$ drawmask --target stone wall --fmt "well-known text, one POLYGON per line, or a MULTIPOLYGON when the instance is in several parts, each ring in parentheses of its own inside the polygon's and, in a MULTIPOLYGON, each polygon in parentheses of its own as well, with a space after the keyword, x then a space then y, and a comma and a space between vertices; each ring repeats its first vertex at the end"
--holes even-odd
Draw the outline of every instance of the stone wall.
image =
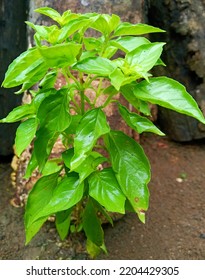
MULTIPOLYGON (((174 0, 176 1, 166 0, 158 1, 150 0, 146 1, 148 8, 147 21, 151 24, 166 30, 166 33, 158 35, 152 36, 153 39, 162 41, 164 40, 167 44, 163 55, 163 59, 167 65, 167 67, 163 69, 158 69, 159 73, 163 75, 164 74, 177 80, 185 85, 188 91, 196 100, 205 115, 205 27, 205 1, 201 0, 174 0)), ((199 123, 194 119, 189 117, 180 115, 172 111, 160 108, 158 119, 164 131, 169 134, 172 139, 180 141, 188 141, 193 139, 197 139, 205 137, 205 126, 199 123)))
MULTIPOLYGON (((27 49, 26 27, 24 22, 26 19, 26 0, 12 0, 8 1, 2 0, 0 2, 0 85, 1 85, 5 75, 5 73, 10 63, 21 53, 27 49)), ((7 156, 13 154, 13 146, 17 124, 0 124, 0 156, 7 156)), ((13 93, 19 89, 15 88, 7 89, 0 87, 0 119, 5 117, 13 108, 21 104, 21 96, 14 95, 13 93)))

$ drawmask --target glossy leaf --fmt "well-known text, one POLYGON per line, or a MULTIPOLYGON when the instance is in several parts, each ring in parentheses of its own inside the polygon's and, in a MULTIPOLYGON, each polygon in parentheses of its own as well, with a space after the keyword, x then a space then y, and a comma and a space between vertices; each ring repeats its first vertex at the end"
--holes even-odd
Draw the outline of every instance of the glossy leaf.
POLYGON ((36 74, 40 72, 42 76, 41 77, 42 79, 45 74, 48 68, 45 62, 40 53, 36 47, 29 49, 16 58, 10 65, 6 73, 5 78, 2 84, 5 88, 15 87, 27 82, 33 78, 36 74))
MULTIPOLYGON (((55 88, 43 89, 43 87, 41 91, 40 87, 37 93, 34 93, 34 97, 31 104, 35 107, 36 111, 38 111, 39 107, 44 99, 49 96, 54 95, 55 95, 57 91, 56 90, 55 88)), ((40 84, 39 85, 41 88, 40 84)), ((46 79, 46 76, 45 77, 46 79)))
POLYGON ((29 194, 26 206, 25 217, 25 222, 26 230, 36 221, 40 218, 42 218, 49 215, 43 215, 41 216, 40 214, 44 208, 48 204, 51 199, 53 195, 53 192, 57 185, 57 181, 58 179, 59 173, 53 173, 53 174, 46 176, 40 178, 35 184, 29 194))
POLYGON ((104 58, 100 57, 93 57, 82 60, 73 66, 73 69, 78 70, 87 74, 95 74, 104 77, 104 76, 108 76, 115 68, 109 59, 104 58))
POLYGON ((92 28, 99 31, 100 32, 105 35, 109 35, 118 25, 120 21, 120 17, 114 14, 110 16, 111 15, 106 14, 102 14, 91 24, 91 28, 92 28))
MULTIPOLYGON (((84 181, 87 177, 97 169, 98 165, 107 160, 108 159, 104 157, 100 154, 94 151, 89 154, 89 156, 75 169, 75 173, 76 172, 79 174, 80 182, 84 181)), ((66 151, 62 154, 64 162, 67 168, 71 169, 71 160, 74 154, 74 150, 73 148, 66 151)))
POLYGON ((137 37, 127 36, 125 37, 121 37, 115 40, 111 41, 111 43, 117 46, 122 50, 126 52, 130 52, 142 45, 150 43, 150 41, 144 37, 137 37))
POLYGON ((62 240, 64 240, 68 234, 69 231, 71 218, 72 208, 71 208, 67 210, 66 210, 56 213, 56 218, 55 222, 56 228, 61 239, 62 240))
POLYGON ((71 122, 69 126, 64 132, 67 134, 76 134, 76 130, 79 124, 82 117, 81 115, 71 115, 71 122))
POLYGON ((20 155, 32 141, 35 135, 37 128, 38 124, 37 119, 33 118, 30 118, 20 124, 18 128, 17 128, 15 140, 15 148, 17 156, 21 156, 20 155))
POLYGON ((109 29, 110 31, 109 24, 105 18, 104 15, 100 15, 91 25, 91 29, 92 28, 102 33, 103 34, 109 34, 109 29))
POLYGON ((48 204, 44 207, 39 214, 39 216, 51 215, 51 214, 68 209, 72 207, 81 200, 81 199, 83 195, 84 185, 83 183, 79 183, 79 180, 76 174, 70 174, 70 176, 68 177, 63 178, 63 179, 58 185, 53 192, 53 194, 48 204))
POLYGON ((61 162, 62 164, 62 159, 60 158, 55 158, 48 160, 45 165, 42 171, 42 175, 44 176, 60 171, 62 169, 61 162))
POLYGON ((145 115, 149 116, 151 115, 150 110, 148 104, 148 102, 146 102, 137 98, 134 94, 130 93, 132 92, 128 90, 125 90, 125 87, 122 87, 121 90, 121 92, 125 99, 136 109, 145 115))
POLYGON ((142 72, 146 72, 150 70, 156 63, 161 55, 163 46, 166 43, 149 43, 151 44, 142 45, 136 49, 128 53, 127 54, 125 58, 126 60, 130 65, 135 67, 136 71, 140 73, 142 70, 142 72))
POLYGON ((120 17, 118 15, 114 14, 111 15, 111 16, 107 14, 104 14, 105 19, 108 21, 110 29, 110 32, 114 31, 118 26, 120 23, 120 17))
POLYGON ((117 48, 113 46, 108 46, 105 51, 104 50, 103 57, 104 57, 109 59, 114 56, 118 49, 119 48, 117 48))
POLYGON ((61 22, 61 15, 55 10, 49 7, 42 7, 34 10, 36 11, 34 12, 37 12, 41 14, 45 15, 49 17, 60 24, 61 22))
POLYGON ((38 72, 37 70, 34 76, 30 77, 30 79, 28 81, 24 82, 21 88, 21 89, 16 92, 15 93, 15 94, 19 94, 23 93, 27 90, 29 89, 42 79, 46 73, 47 71, 47 67, 39 68, 38 72))
POLYGON ((117 36, 132 35, 139 35, 151 33, 160 32, 164 32, 164 30, 145 24, 137 23, 139 24, 132 24, 128 22, 123 22, 125 23, 121 23, 116 29, 114 33, 113 37, 117 36))
POLYGON ((83 40, 86 50, 90 51, 95 49, 96 50, 100 49, 102 44, 102 40, 100 38, 86 37, 84 38, 83 39, 83 40))
POLYGON ((30 242, 32 238, 36 235, 42 226, 46 221, 48 219, 48 215, 47 217, 43 217, 39 219, 27 227, 26 228, 26 245, 30 242))
POLYGON ((138 215, 140 220, 143 222, 145 221, 145 216, 144 214, 148 207, 149 199, 149 193, 147 185, 150 179, 150 167, 149 162, 143 151, 141 147, 136 141, 120 131, 111 131, 106 137, 106 145, 110 155, 113 169, 116 173, 116 177, 123 192, 138 215))
POLYGON ((103 230, 101 226, 101 223, 96 213, 96 210, 91 199, 90 198, 85 208, 83 215, 83 228, 85 232, 87 239, 91 240, 95 245, 99 246, 99 247, 103 245, 104 241, 104 235, 103 230))
POLYGON ((29 161, 27 165, 26 171, 24 177, 24 178, 28 179, 30 176, 31 178, 31 176, 33 172, 37 167, 38 166, 38 162, 36 158, 35 151, 32 151, 32 153, 29 161))
POLYGON ((76 132, 76 136, 74 140, 74 155, 71 161, 71 170, 75 169, 84 161, 88 154, 93 148, 98 138, 103 135, 109 132, 110 129, 107 123, 105 114, 104 113, 100 108, 95 108, 95 109, 88 111, 82 118, 78 127, 77 128, 76 132))
POLYGON ((47 89, 55 88, 54 87, 57 77, 57 71, 55 70, 48 72, 45 76, 41 81, 39 84, 39 88, 44 91, 47 89))
POLYGON ((67 23, 76 18, 79 18, 80 16, 80 14, 73 13, 69 10, 65 11, 62 15, 60 23, 61 27, 62 26, 66 25, 67 23))
POLYGON ((165 135, 165 134, 160 131, 148 118, 144 117, 141 116, 135 113, 131 112, 125 107, 120 104, 118 104, 119 108, 119 111, 121 115, 127 124, 133 129, 139 133, 146 132, 151 132, 162 136, 165 135))
POLYGON ((71 122, 71 116, 69 112, 67 90, 59 90, 58 92, 57 90, 55 95, 51 95, 45 98, 41 103, 38 110, 37 117, 38 117, 40 121, 40 125, 51 131, 63 132, 67 127, 68 128, 71 122))
POLYGON ((41 38, 48 41, 48 42, 53 43, 57 40, 58 36, 57 35, 60 31, 58 27, 56 25, 48 26, 36 25, 28 21, 26 21, 27 25, 29 26, 36 31, 41 38), (56 36, 52 36, 54 35, 55 32, 56 34, 56 36), (54 38, 55 37, 57 38, 54 38))
POLYGON ((22 105, 17 107, 12 110, 6 117, 1 120, 0 121, 0 122, 5 123, 10 123, 19 121, 25 119, 25 118, 34 116, 36 112, 35 107, 31 104, 24 104, 22 105))
POLYGON ((63 43, 65 44, 60 44, 53 46, 49 46, 51 47, 44 46, 40 48, 38 48, 40 53, 45 61, 46 65, 49 67, 57 67, 59 68, 71 65, 76 61, 76 57, 78 54, 81 48, 81 46, 80 44, 68 43, 63 43))
POLYGON ((151 102, 151 103, 160 105, 161 106, 193 117, 199 120, 200 122, 205 123, 205 119, 196 102, 192 97, 186 90, 184 86, 178 82, 172 79, 165 77, 160 77, 156 78, 151 78, 149 84, 146 80, 137 84, 127 85, 122 88, 122 92, 130 93, 130 95, 134 94, 138 98, 142 100, 151 102))
MULTIPOLYGON (((52 192, 49 196, 49 200, 47 199, 47 204, 41 203, 41 208, 37 210, 29 220, 29 224, 34 222, 40 218, 53 214, 60 211, 66 210, 72 207, 82 199, 84 187, 83 183, 79 184, 79 180, 76 174, 70 174, 70 176, 68 177, 64 177, 52 191, 52 192)), ((40 190, 36 188, 32 192, 32 198, 35 194, 35 196, 39 196, 41 194, 44 198, 44 196, 48 196, 46 191, 45 185, 41 182, 41 185, 45 190, 40 190)), ((49 175, 45 177, 52 176, 53 175, 49 175)))
POLYGON ((134 73, 126 75, 118 68, 116 68, 109 76, 111 83, 115 88, 118 92, 122 86, 128 84, 129 84, 142 76, 138 73, 134 73))
POLYGON ((37 160, 40 172, 42 172, 43 169, 50 154, 54 144, 56 141, 59 135, 59 133, 57 132, 48 130, 46 127, 41 127, 36 133, 36 138, 34 144, 34 151, 36 160, 37 160))
POLYGON ((107 209, 105 210, 112 212, 116 212, 124 214, 125 212, 125 202, 126 198, 121 189, 118 183, 114 173, 112 169, 110 168, 106 168, 101 171, 97 171, 88 179, 89 183, 89 195, 99 202, 102 205, 107 209))
POLYGON ((117 91, 119 91, 120 87, 122 86, 125 79, 125 76, 119 68, 116 68, 109 76, 111 84, 114 86, 117 91))
POLYGON ((82 28, 88 28, 89 25, 92 20, 88 18, 82 16, 78 18, 76 18, 70 21, 66 24, 65 24, 61 30, 61 34, 59 36, 58 41, 59 43, 62 42, 70 36, 74 34, 76 32, 82 28))

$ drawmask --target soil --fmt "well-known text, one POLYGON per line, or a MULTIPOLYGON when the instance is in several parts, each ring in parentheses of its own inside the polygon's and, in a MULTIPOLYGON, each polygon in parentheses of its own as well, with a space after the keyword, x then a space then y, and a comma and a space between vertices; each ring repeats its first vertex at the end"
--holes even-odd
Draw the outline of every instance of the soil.
MULTIPOLYGON (((141 137, 141 143, 151 163, 152 173, 152 179, 149 185, 150 193, 150 206, 146 216, 146 224, 141 224, 135 214, 129 213, 115 223, 114 228, 108 225, 104 226, 105 234, 105 242, 108 249, 108 255, 102 254, 97 259, 123 259, 127 260, 136 259, 144 260, 153 259, 159 260, 164 259, 188 259, 205 260, 205 140, 186 143, 177 143, 172 141, 166 137, 161 137, 146 134, 141 137)), ((4 260, 20 259, 18 260, 35 259, 88 259, 85 249, 85 238, 83 234, 73 235, 69 236, 64 242, 60 241, 55 229, 53 222, 48 221, 28 246, 24 245, 25 240, 23 220, 23 215, 24 209, 15 207, 11 204, 11 200, 14 196, 16 190, 12 187, 10 178, 12 170, 9 163, 0 164, 0 259, 4 260)))

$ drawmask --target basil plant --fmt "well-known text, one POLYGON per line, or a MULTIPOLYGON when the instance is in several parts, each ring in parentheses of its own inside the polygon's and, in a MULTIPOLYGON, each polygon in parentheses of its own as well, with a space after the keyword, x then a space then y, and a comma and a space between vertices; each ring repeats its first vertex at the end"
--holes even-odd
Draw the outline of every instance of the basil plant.
POLYGON ((16 133, 15 148, 18 157, 31 142, 33 146, 31 157, 24 177, 29 178, 36 168, 41 175, 28 195, 25 211, 26 244, 33 238, 50 216, 54 214, 56 228, 62 240, 71 232, 84 231, 87 241, 86 245, 88 253, 94 258, 101 250, 106 252, 102 222, 104 218, 113 225, 112 213, 125 214, 127 210, 135 212, 144 224, 149 201, 150 164, 140 144, 123 132, 111 129, 105 112, 110 103, 115 102, 118 107, 119 114, 129 127, 139 133, 148 132, 164 135, 153 123, 148 117, 150 113, 150 104, 156 104, 195 118, 205 124, 205 120, 195 101, 182 84, 166 76, 153 77, 150 71, 155 66, 164 64, 160 58, 165 42, 151 42, 142 35, 157 32, 165 32, 161 29, 145 24, 133 24, 121 21, 118 15, 91 13, 80 14, 66 11, 61 15, 55 10, 48 7, 42 7, 35 11, 49 17, 56 23, 50 26, 36 25, 30 22, 25 23, 34 30, 35 46, 24 52, 13 61, 8 68, 2 86, 6 88, 21 86, 17 94, 26 92, 32 95, 31 102, 14 108, 1 122, 8 123, 21 121, 16 133), (64 150, 55 158, 50 157, 53 146, 59 138, 64 146, 64 150), (66 82, 60 88, 56 87, 56 82, 59 76, 66 82), (123 96, 129 106, 124 106, 120 103, 119 94, 123 96), (99 106, 99 97, 103 101, 99 106))

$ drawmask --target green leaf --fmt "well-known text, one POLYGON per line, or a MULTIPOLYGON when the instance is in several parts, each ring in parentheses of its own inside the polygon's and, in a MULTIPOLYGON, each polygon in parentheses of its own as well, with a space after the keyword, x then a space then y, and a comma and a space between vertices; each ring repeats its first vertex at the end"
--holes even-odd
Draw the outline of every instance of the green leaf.
POLYGON ((19 94, 23 93, 27 90, 29 89, 42 79, 42 77, 46 74, 47 68, 48 67, 42 67, 42 70, 40 67, 39 69, 35 74, 34 76, 30 77, 30 79, 28 81, 24 82, 21 88, 21 89, 16 92, 15 93, 15 94, 19 94))
POLYGON ((114 56, 115 53, 117 52, 118 48, 113 46, 108 46, 104 52, 103 55, 103 57, 108 58, 108 59, 114 56))
POLYGON ((45 15, 49 17, 60 24, 61 24, 61 15, 55 10, 49 7, 42 7, 40 8, 34 10, 34 11, 41 14, 45 15))
POLYGON ((100 247, 101 246, 103 245, 104 241, 104 235, 100 220, 97 215, 96 212, 96 210, 91 199, 88 200, 90 201, 88 201, 83 214, 83 228, 85 232, 87 239, 88 239, 96 245, 100 247))
POLYGON ((130 95, 134 94, 138 98, 142 100, 151 102, 151 103, 160 105, 161 106, 178 112, 195 118, 201 122, 205 124, 205 119, 196 102, 192 97, 186 90, 184 86, 178 82, 172 79, 165 77, 159 77, 157 78, 151 78, 149 83, 146 81, 130 85, 123 86, 121 90, 124 92, 130 93, 130 95))
POLYGON ((56 94, 46 97, 41 103, 38 110, 37 117, 38 117, 40 121, 40 125, 51 131, 63 132, 66 128, 68 128, 71 122, 71 116, 69 112, 68 103, 68 99, 67 90, 62 89, 58 91, 56 91, 56 94))
POLYGON ((165 43, 151 43, 149 44, 141 45, 141 46, 128 53, 127 54, 125 58, 128 63, 136 69, 136 71, 140 73, 141 71, 146 72, 148 71, 155 65, 159 58, 161 54, 163 49, 162 49, 165 43))
POLYGON ((83 28, 84 30, 87 29, 92 21, 93 20, 84 16, 80 16, 80 17, 74 19, 70 21, 62 27, 61 32, 58 38, 58 41, 59 43, 62 42, 70 36, 72 35, 79 30, 83 28))
POLYGON ((69 126, 64 132, 67 134, 76 134, 76 130, 79 124, 82 117, 81 115, 71 115, 71 122, 69 126))
POLYGON ((27 245, 31 240, 38 232, 42 226, 46 221, 48 219, 48 215, 47 217, 44 217, 39 219, 26 228, 26 244, 24 245, 27 245))
POLYGON ((40 105, 45 98, 52 95, 55 95, 57 91, 56 90, 55 88, 51 88, 47 89, 45 87, 45 91, 42 87, 42 92, 40 88, 37 92, 33 92, 33 95, 34 97, 31 104, 35 107, 36 111, 38 111, 40 105))
POLYGON ((36 112, 35 107, 31 104, 24 104, 22 105, 17 107, 12 110, 6 117, 1 120, 0 121, 2 123, 10 123, 19 121, 25 119, 25 118, 34 116, 36 112))
POLYGON ((99 211, 112 226, 113 226, 113 222, 112 218, 109 213, 108 213, 104 207, 95 200, 93 200, 93 203, 97 210, 98 213, 99 211))
POLYGON ((150 43, 150 41, 144 37, 137 37, 128 36, 124 37, 121 37, 115 40, 112 40, 111 43, 112 44, 117 47, 126 52, 130 52, 142 45, 150 43))
POLYGON ((84 189, 84 184, 79 182, 79 178, 74 174, 71 173, 69 176, 64 177, 54 190, 52 196, 50 200, 47 204, 38 214, 39 218, 43 216, 50 215, 57 212, 69 209, 79 202, 82 198, 84 189))
POLYGON ((90 57, 92 58, 87 58, 77 63, 73 66, 73 69, 83 72, 87 74, 95 74, 101 76, 108 76, 115 68, 109 59, 104 58, 100 57, 90 57))
POLYGON ((40 53, 36 47, 34 47, 24 52, 19 56, 10 64, 5 76, 5 78, 2 84, 3 87, 8 88, 17 86, 29 81, 30 81, 33 77, 35 81, 35 75, 37 74, 39 78, 39 73, 41 73, 41 77, 42 79, 48 68, 45 62, 40 53))
POLYGON ((46 40, 51 43, 55 43, 58 37, 59 32, 60 32, 59 28, 55 25, 50 26, 36 25, 28 21, 26 21, 26 24, 36 31, 38 34, 42 39, 46 40))
POLYGON ((80 14, 73 13, 72 14, 70 10, 66 10, 68 11, 65 11, 62 15, 61 23, 59 23, 63 26, 67 24, 68 22, 76 18, 79 18, 80 16, 80 14))
POLYGON ((104 35, 108 35, 119 25, 120 19, 118 15, 112 14, 111 16, 107 14, 100 14, 95 21, 91 24, 91 28, 92 28, 100 32, 104 35))
POLYGON ((71 65, 76 61, 76 57, 78 54, 81 48, 81 46, 80 44, 72 43, 63 43, 65 44, 60 44, 53 46, 49 46, 51 47, 44 46, 40 48, 38 48, 39 52, 42 56, 46 63, 47 67, 55 67, 59 68, 71 65))
POLYGON ((143 113, 143 114, 148 116, 151 115, 150 112, 149 105, 148 107, 148 102, 143 101, 139 99, 132 93, 131 93, 129 88, 124 86, 121 88, 121 92, 124 97, 134 108, 143 113))
MULTIPOLYGON (((63 178, 58 184, 55 181, 55 187, 52 188, 52 192, 49 193, 50 189, 48 189, 44 182, 39 183, 38 186, 33 189, 29 196, 30 197, 30 205, 32 202, 33 209, 29 211, 30 217, 28 221, 28 226, 40 218, 68 209, 72 207, 82 199, 84 187, 83 183, 79 184, 79 179, 75 174, 71 174, 63 178), (38 202, 39 210, 35 209, 35 214, 34 211, 35 206, 33 204, 34 197, 38 197, 41 202, 38 202), (46 197, 46 204, 42 202, 39 196, 46 197)), ((43 177, 41 178, 49 177, 57 173, 43 177)), ((52 181, 51 184, 52 186, 52 181)))
POLYGON ((37 119, 33 118, 30 118, 20 124, 18 128, 17 128, 15 140, 15 147, 17 156, 21 156, 20 155, 32 141, 35 135, 37 129, 38 123, 37 119))
POLYGON ((60 158, 54 158, 52 159, 47 161, 42 171, 42 175, 44 176, 60 171, 62 168, 62 166, 60 165, 62 161, 62 159, 60 158))
POLYGON ((30 176, 31 178, 31 176, 33 172, 36 168, 38 165, 37 159, 36 158, 35 151, 33 151, 31 155, 31 157, 28 163, 24 177, 24 178, 28 179, 30 176))
POLYGON ((57 185, 58 175, 59 177, 59 172, 46 176, 42 177, 35 183, 35 184, 29 194, 26 206, 25 215, 25 223, 26 231, 29 230, 30 226, 36 221, 40 218, 42 218, 49 215, 50 214, 42 216, 40 214, 44 208, 50 201, 53 195, 54 190, 57 185))
POLYGON ((126 198, 121 189, 117 181, 114 173, 112 169, 110 168, 106 168, 101 171, 97 171, 88 179, 89 183, 89 195, 99 202, 99 203, 105 207, 107 211, 114 212, 116 212, 124 214, 125 212, 125 202, 126 198))
POLYGON ((111 32, 117 28, 117 27, 120 23, 120 17, 118 15, 114 14, 111 15, 111 16, 107 14, 104 14, 105 19, 107 20, 109 24, 110 32, 111 32))
POLYGON ((110 29, 109 24, 105 18, 103 14, 102 14, 100 15, 96 18, 96 19, 91 25, 90 27, 93 29, 94 29, 102 33, 103 34, 108 34, 110 33, 110 29))
POLYGON ((93 50, 99 50, 101 48, 102 44, 102 39, 100 38, 86 37, 84 38, 83 39, 83 40, 86 50, 90 51, 93 50))
POLYGON ((61 239, 62 240, 64 240, 68 234, 69 231, 71 218, 72 208, 71 208, 67 210, 66 210, 56 213, 56 218, 55 222, 56 228, 61 239))
POLYGON ((103 94, 113 95, 111 96, 113 96, 117 94, 118 92, 115 87, 111 85, 112 86, 109 86, 103 90, 103 94))
POLYGON ((116 177, 123 192, 138 215, 140 220, 143 222, 145 221, 145 217, 144 212, 148 209, 149 197, 149 193, 147 185, 150 179, 150 167, 149 162, 143 151, 141 147, 136 141, 120 131, 112 131, 106 135, 106 145, 110 155, 113 169, 116 173, 116 177))
POLYGON ((94 243, 89 239, 87 239, 86 244, 86 249, 91 258, 95 258, 100 254, 101 250, 101 248, 94 243))
POLYGON ((57 70, 53 70, 53 71, 48 72, 45 76, 41 81, 39 84, 39 88, 42 90, 44 90, 54 88, 55 83, 57 78, 57 70))
POLYGON ((75 170, 85 159, 86 158, 88 153, 90 153, 99 137, 109 132, 110 129, 106 120, 106 117, 103 111, 99 108, 95 108, 95 109, 88 111, 82 118, 78 127, 77 128, 76 132, 76 136, 74 140, 74 155, 71 161, 71 170, 75 170))
POLYGON ((119 111, 121 115, 127 124, 133 129, 139 133, 146 132, 151 132, 162 136, 165 135, 165 134, 158 129, 150 120, 135 113, 131 112, 125 107, 120 104, 118 104, 119 108, 119 111))
POLYGON ((130 75, 127 77, 125 76, 119 68, 116 68, 109 76, 112 86, 113 85, 118 92, 123 84, 124 85, 128 83, 129 84, 134 81, 141 76, 137 75, 130 75))
POLYGON ((53 146, 57 139, 59 135, 59 133, 57 132, 48 130, 46 127, 41 127, 36 133, 36 138, 34 144, 34 149, 35 157, 38 163, 40 172, 42 172, 44 167, 53 147, 53 146))
MULTIPOLYGON (((81 182, 84 180, 92 173, 97 170, 98 165, 105 161, 107 161, 107 159, 97 152, 94 151, 89 154, 89 156, 74 170, 79 174, 80 182, 81 182)), ((62 154, 65 165, 70 169, 71 167, 71 160, 74 154, 74 149, 72 148, 66 151, 62 154)))
POLYGON ((113 35, 113 37, 117 36, 132 35, 139 35, 151 33, 160 32, 165 32, 165 31, 159 28, 158 28, 145 24, 137 23, 139 24, 132 24, 128 22, 123 22, 125 23, 121 23, 116 29, 113 35))
POLYGON ((156 62, 155 65, 156 66, 160 65, 161 66, 166 66, 166 65, 162 60, 160 57, 156 62))

